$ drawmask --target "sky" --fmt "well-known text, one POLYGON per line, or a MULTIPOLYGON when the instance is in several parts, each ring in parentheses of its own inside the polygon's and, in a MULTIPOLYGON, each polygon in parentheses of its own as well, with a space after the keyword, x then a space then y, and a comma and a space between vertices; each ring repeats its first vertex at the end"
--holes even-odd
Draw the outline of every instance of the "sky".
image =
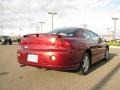
MULTIPOLYGON (((38 31, 40 34, 41 30, 41 24, 38 22, 44 22, 44 25, 43 23, 42 28, 43 32, 47 32, 51 30, 51 28, 52 16, 47 12, 56 12, 57 14, 58 15, 54 15, 54 20, 53 18, 54 24, 54 29, 58 28, 67 27, 84 27, 89 29, 101 35, 105 34, 104 35, 108 33, 108 27, 109 29, 109 33, 113 34, 112 33, 114 29, 114 22, 112 19, 113 17, 118 18, 120 19, 120 0, 0 0, 0 29, 2 34, 16 35, 20 34, 22 35, 30 33, 36 33, 38 28, 38 31), (1 27, 2 25, 2 29, 1 31, 1 27), (84 26, 87 25, 86 27, 84 26)), ((117 20, 116 31, 116 33, 120 33, 120 20, 117 20)))

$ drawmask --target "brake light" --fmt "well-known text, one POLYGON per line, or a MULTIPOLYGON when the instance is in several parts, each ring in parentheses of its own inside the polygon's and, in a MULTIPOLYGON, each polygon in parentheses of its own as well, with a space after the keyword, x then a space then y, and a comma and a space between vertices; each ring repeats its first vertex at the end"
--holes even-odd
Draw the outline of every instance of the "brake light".
POLYGON ((22 39, 19 43, 19 45, 25 45, 26 44, 22 39))
POLYGON ((61 39, 57 39, 54 44, 55 47, 59 47, 68 48, 70 47, 70 43, 69 42, 64 40, 62 41, 61 39))
POLYGON ((70 43, 68 41, 64 41, 63 44, 63 45, 65 48, 70 47, 70 43))
POLYGON ((62 41, 60 40, 56 40, 54 44, 54 46, 61 47, 62 45, 62 41))
POLYGON ((20 40, 19 45, 22 45, 22 41, 21 42, 20 40))

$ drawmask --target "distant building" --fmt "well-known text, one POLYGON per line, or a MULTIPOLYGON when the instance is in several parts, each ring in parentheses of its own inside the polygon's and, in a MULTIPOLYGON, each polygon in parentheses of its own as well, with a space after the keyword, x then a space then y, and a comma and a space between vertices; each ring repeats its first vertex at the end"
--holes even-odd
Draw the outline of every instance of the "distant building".
MULTIPOLYGON (((101 35, 101 37, 107 41, 109 41, 114 40, 114 36, 112 35, 101 35)), ((115 37, 116 40, 120 40, 120 34, 117 34, 115 37)))
POLYGON ((112 35, 101 35, 101 37, 107 41, 109 41, 114 40, 114 36, 112 35))

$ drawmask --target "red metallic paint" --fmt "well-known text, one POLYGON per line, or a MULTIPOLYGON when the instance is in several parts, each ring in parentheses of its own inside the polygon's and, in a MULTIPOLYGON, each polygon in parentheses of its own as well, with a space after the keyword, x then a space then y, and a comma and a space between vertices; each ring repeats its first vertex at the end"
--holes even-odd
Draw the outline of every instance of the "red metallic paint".
POLYGON ((56 35, 38 34, 31 34, 29 35, 25 35, 21 40, 18 51, 17 50, 18 56, 17 56, 19 64, 25 65, 37 67, 53 69, 58 70, 71 70, 76 69, 80 66, 81 58, 86 51, 88 50, 90 51, 91 63, 94 63, 103 58, 104 58, 104 56, 106 48, 106 43, 100 42, 101 43, 93 42, 95 43, 82 39, 84 38, 76 37, 65 37, 61 35, 56 35), (38 55, 38 62, 31 62, 27 61, 28 54, 33 54, 38 55), (55 60, 51 60, 51 56, 55 56, 56 57, 55 60))

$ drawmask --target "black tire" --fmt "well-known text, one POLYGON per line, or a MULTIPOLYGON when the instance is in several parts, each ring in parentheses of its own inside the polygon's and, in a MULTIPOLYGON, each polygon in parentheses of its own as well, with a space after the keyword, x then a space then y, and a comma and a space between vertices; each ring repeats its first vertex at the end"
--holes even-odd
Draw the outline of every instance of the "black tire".
POLYGON ((106 48, 104 59, 105 60, 107 61, 109 58, 109 50, 110 49, 106 48))
POLYGON ((18 41, 18 43, 22 40, 20 39, 16 40, 18 41))
POLYGON ((81 66, 80 70, 81 74, 85 75, 89 73, 90 63, 90 57, 88 53, 86 53, 88 52, 84 53, 83 57, 82 57, 80 66, 81 66))
POLYGON ((2 45, 4 45, 4 42, 2 42, 2 45))
POLYGON ((9 41, 9 45, 12 45, 12 41, 10 39, 9 41))
POLYGON ((7 43, 7 41, 5 39, 2 45, 6 45, 7 43))
POLYGON ((7 40, 5 40, 4 45, 7 45, 8 41, 7 43, 7 40))

